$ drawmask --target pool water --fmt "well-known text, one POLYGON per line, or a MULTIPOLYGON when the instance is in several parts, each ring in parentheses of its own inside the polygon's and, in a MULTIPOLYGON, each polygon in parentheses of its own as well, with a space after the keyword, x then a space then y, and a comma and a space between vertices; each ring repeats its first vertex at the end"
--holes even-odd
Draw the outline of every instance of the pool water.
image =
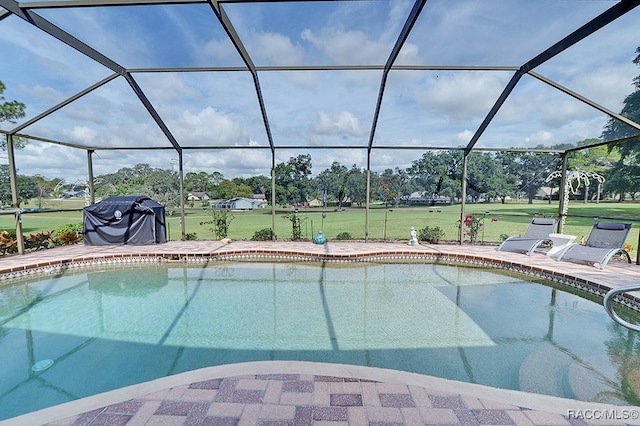
MULTIPOLYGON (((578 296, 549 283, 537 283, 492 270, 428 264, 216 263, 212 266, 152 265, 81 271, 0 285, 0 420, 101 392, 207 366, 258 360, 306 360, 391 368, 491 386, 614 404, 637 404, 640 387, 640 335, 618 325, 608 317, 598 299, 578 296)), ((618 308, 620 314, 632 322, 634 313, 618 308)))

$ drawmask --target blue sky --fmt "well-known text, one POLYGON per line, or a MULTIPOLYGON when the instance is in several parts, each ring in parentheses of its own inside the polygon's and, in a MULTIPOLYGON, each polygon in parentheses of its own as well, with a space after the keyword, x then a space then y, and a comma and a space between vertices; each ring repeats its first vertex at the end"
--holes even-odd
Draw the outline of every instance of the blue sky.
MULTIPOLYGON (((181 146, 238 146, 238 150, 184 150, 184 171, 221 172, 226 178, 270 173, 270 151, 251 75, 247 71, 203 72, 136 72, 161 67, 243 67, 243 62, 208 5, 204 4, 85 8, 39 9, 35 12, 131 71, 181 146)), ((617 2, 593 0, 429 0, 397 59, 399 65, 469 66, 519 66, 617 2)), ((222 3, 225 10, 256 66, 384 65, 413 4, 412 0, 367 1, 222 3)), ((366 168, 366 152, 382 75, 380 70, 355 71, 318 70, 314 71, 260 71, 258 75, 276 149, 277 163, 306 152, 312 155, 314 173, 319 173, 333 162, 366 168), (363 149, 316 149, 325 146, 355 146, 363 149), (306 150, 286 147, 309 146, 306 150)), ((372 168, 376 171, 409 165, 423 154, 421 150, 374 149, 378 147, 465 147, 513 73, 506 71, 435 71, 393 70, 389 75, 373 145, 372 168)), ((5 98, 26 103, 28 120, 112 74, 109 70, 12 15, 0 22, 0 79, 7 87, 5 98)), ((171 146, 124 79, 120 76, 46 118, 24 129, 24 133, 79 145, 115 147, 171 146)), ((530 76, 525 75, 480 140, 478 147, 529 147, 573 142, 600 135, 607 116, 530 76)), ((635 10, 537 68, 537 72, 618 113, 624 97, 633 91, 632 80, 640 71, 631 61, 640 42, 640 10, 635 10)), ((72 180, 86 178, 86 151, 34 141, 15 155, 19 174, 35 174, 72 180)), ((163 168, 175 167, 177 154, 170 150, 99 151, 93 156, 96 176, 140 163, 163 168)), ((14 125, 2 123, 3 130, 11 130, 14 125)))

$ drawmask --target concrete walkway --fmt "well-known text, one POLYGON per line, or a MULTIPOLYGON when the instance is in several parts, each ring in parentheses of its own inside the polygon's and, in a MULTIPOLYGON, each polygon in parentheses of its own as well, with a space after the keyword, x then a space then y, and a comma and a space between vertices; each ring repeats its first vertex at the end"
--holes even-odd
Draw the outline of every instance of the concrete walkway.
MULTIPOLYGON (((429 424, 498 425, 563 425, 640 424, 640 407, 624 407, 582 402, 541 395, 495 388, 399 371, 348 365, 284 361, 267 361, 217 366, 171 376, 71 402, 0 422, 7 425, 233 425, 336 425, 340 424, 397 425, 429 424)), ((100 263, 160 261, 200 262, 209 259, 266 260, 277 257, 292 260, 320 260, 324 261, 417 259, 511 269, 538 276, 552 276, 580 287, 590 287, 595 293, 611 288, 640 282, 639 266, 612 260, 604 271, 591 266, 554 261, 540 252, 529 256, 498 252, 491 246, 430 245, 410 246, 402 242, 386 243, 331 242, 321 246, 306 242, 260 242, 238 241, 227 244, 214 241, 184 241, 151 246, 71 246, 0 259, 0 278, 37 274, 53 269, 100 263)))

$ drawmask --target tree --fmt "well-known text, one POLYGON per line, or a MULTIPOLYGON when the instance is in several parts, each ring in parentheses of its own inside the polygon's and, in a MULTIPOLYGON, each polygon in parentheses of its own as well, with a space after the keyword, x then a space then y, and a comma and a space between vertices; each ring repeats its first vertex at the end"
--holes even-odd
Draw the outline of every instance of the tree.
POLYGON ((55 184, 40 175, 35 175, 32 179, 33 184, 36 190, 37 206, 39 208, 43 208, 45 200, 50 197, 53 191, 55 184))
POLYGON ((19 119, 25 117, 25 110, 26 106, 22 103, 17 101, 5 101, 4 93, 6 86, 0 80, 0 101, 4 101, 0 105, 0 123, 7 121, 7 122, 14 123, 19 119))
MULTIPOLYGON (((569 155, 568 160, 570 169, 577 170, 591 171, 601 174, 605 174, 621 157, 618 152, 610 153, 608 149, 605 145, 600 145, 589 148, 573 151, 569 155)), ((590 138, 578 142, 575 146, 579 147, 597 144, 602 141, 596 138, 590 138)))
POLYGON ((413 162, 411 167, 407 168, 407 172, 413 181, 413 185, 414 189, 421 190, 423 195, 430 196, 435 195, 449 197, 452 202, 455 197, 460 195, 460 185, 462 157, 462 153, 449 151, 434 153, 429 151, 424 153, 421 158, 413 162))
POLYGON ((415 185, 415 189, 420 191, 425 195, 439 195, 439 191, 441 186, 441 182, 445 179, 445 171, 447 167, 444 156, 441 156, 429 151, 424 153, 420 159, 413 161, 412 165, 407 170, 408 173, 415 185))
POLYGON ((271 178, 263 175, 255 176, 244 179, 244 183, 252 188, 252 192, 255 194, 267 194, 267 192, 270 192, 271 186, 271 178))
POLYGON ((296 157, 291 157, 287 163, 281 163, 277 164, 274 171, 276 184, 276 203, 283 205, 299 203, 305 203, 310 189, 310 178, 312 165, 310 154, 303 154, 296 157))
POLYGON ((366 201, 367 185, 366 170, 360 169, 354 164, 350 170, 348 171, 346 185, 346 190, 352 202, 360 206, 364 205, 366 201))
MULTIPOLYGON (((640 123, 640 74, 633 79, 634 91, 625 98, 623 102, 623 108, 619 114, 637 123, 640 123)), ((604 128, 602 135, 602 140, 609 141, 634 136, 639 136, 640 132, 632 127, 614 118, 610 118, 604 128)), ((616 144, 615 147, 620 150, 623 158, 631 154, 640 152, 640 148, 637 143, 640 139, 639 138, 630 143, 629 142, 616 144)), ((636 50, 637 55, 632 62, 640 67, 640 46, 636 50)))
POLYGON ((640 171, 640 167, 635 165, 634 166, 626 165, 622 159, 611 171, 604 184, 604 190, 607 192, 617 194, 620 202, 624 201, 627 193, 631 193, 633 195, 640 190, 640 178, 637 176, 640 171), (629 172, 634 169, 635 169, 636 174, 634 175, 629 172))
MULTIPOLYGON (((46 186, 50 188, 53 186, 38 174, 34 177, 23 175, 18 175, 16 184, 18 193, 19 203, 28 202, 29 199, 36 197, 40 194, 41 186, 46 186)), ((9 165, 0 165, 0 205, 10 205, 12 202, 12 197, 10 184, 9 169, 9 165)), ((38 207, 42 207, 40 199, 38 201, 38 207)), ((47 193, 47 190, 42 189, 43 193, 47 193)))
POLYGON ((468 173, 467 183, 471 196, 478 197, 482 196, 491 199, 496 198, 500 198, 503 205, 507 197, 515 194, 517 188, 515 176, 507 174, 504 169, 492 154, 488 153, 480 153, 474 152, 469 155, 467 175, 468 173))
POLYGON ((207 172, 202 171, 197 173, 193 172, 189 172, 185 174, 184 181, 184 187, 185 191, 190 192, 209 192, 212 186, 210 176, 207 172))
MULTIPOLYGON (((519 192, 524 193, 528 199, 528 203, 532 204, 535 197, 541 187, 545 186, 547 177, 554 171, 559 169, 561 163, 561 159, 557 154, 537 152, 515 152, 501 152, 496 155, 497 160, 501 163, 507 174, 516 177, 516 184, 519 192)), ((539 145, 538 148, 543 148, 539 145)))
POLYGON ((252 198, 253 194, 251 187, 241 182, 235 180, 224 180, 218 185, 217 196, 223 199, 229 199, 239 197, 252 198))
POLYGON ((100 176, 104 188, 105 187, 114 188, 115 195, 146 195, 161 203, 169 207, 176 207, 180 205, 179 188, 179 182, 177 172, 170 170, 158 168, 153 168, 147 164, 140 163, 131 168, 123 168, 114 173, 100 176))
MULTIPOLYGON (((4 122, 15 123, 19 119, 24 117, 26 107, 23 103, 16 101, 5 101, 4 93, 6 86, 0 81, 0 105, 0 124, 4 122)), ((22 138, 16 138, 14 141, 17 148, 23 147, 27 142, 22 138)), ((6 139, 3 137, 0 141, 0 146, 2 149, 6 149, 6 139)))
POLYGON ((400 171, 396 166, 396 170, 389 169, 385 169, 381 175, 379 180, 380 182, 375 188, 377 192, 377 198, 384 202, 387 206, 391 204, 397 205, 402 197, 408 175, 405 171, 400 171))
POLYGON ((17 185, 19 202, 21 203, 23 202, 27 203, 29 199, 33 198, 37 193, 37 189, 32 177, 24 175, 17 175, 17 185))
MULTIPOLYGON (((605 189, 619 194, 619 200, 623 201, 625 197, 625 192, 631 192, 634 196, 638 189, 638 162, 640 158, 640 137, 628 141, 617 143, 610 147, 610 151, 618 151, 621 156, 620 160, 612 167, 612 174, 605 183, 605 189)), ((640 123, 640 74, 633 79, 634 91, 625 98, 623 102, 623 107, 620 115, 630 119, 636 123, 640 123)), ((610 118, 603 130, 602 137, 605 140, 613 140, 635 136, 640 136, 640 132, 636 129, 614 118, 610 118)), ((637 55, 632 62, 640 67, 640 46, 636 50, 637 55)))
MULTIPOLYGON (((611 172, 621 158, 620 154, 618 150, 611 151, 604 145, 600 145, 589 148, 573 151, 569 155, 569 168, 572 170, 577 170, 596 173, 606 178, 611 172)), ((593 138, 586 139, 577 143, 577 147, 596 144, 602 140, 593 138)), ((589 187, 581 186, 585 203, 589 197, 589 187)), ((602 189, 598 183, 596 183, 597 187, 596 191, 602 189)))
POLYGON ((10 205, 12 201, 12 196, 11 192, 10 181, 9 166, 3 163, 0 167, 0 205, 10 205))
POLYGON ((326 195, 337 203, 339 210, 342 206, 342 203, 348 194, 347 186, 348 174, 348 169, 344 166, 337 162, 333 162, 330 168, 323 171, 314 179, 316 190, 320 193, 326 195))

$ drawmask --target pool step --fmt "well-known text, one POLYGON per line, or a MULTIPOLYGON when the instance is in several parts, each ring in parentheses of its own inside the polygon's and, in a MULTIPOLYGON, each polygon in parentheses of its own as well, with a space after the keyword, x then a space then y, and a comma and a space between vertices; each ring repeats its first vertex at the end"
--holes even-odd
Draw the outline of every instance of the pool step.
POLYGON ((576 360, 555 347, 549 346, 530 354, 522 363, 519 374, 519 382, 520 390, 528 392, 537 393, 592 402, 604 403, 618 405, 628 405, 621 393, 620 384, 607 378, 620 376, 614 371, 602 371, 603 366, 609 365, 609 361, 592 358, 576 360))
POLYGON ((619 405, 627 405, 621 394, 620 384, 607 379, 609 377, 620 377, 616 372, 601 371, 602 366, 609 365, 609 362, 600 362, 596 359, 588 359, 583 362, 572 362, 568 370, 568 381, 569 385, 578 400, 619 405))
POLYGON ((567 393, 566 378, 568 369, 573 360, 566 354, 553 347, 549 346, 531 354, 524 360, 520 368, 519 375, 519 385, 521 391, 543 394, 561 397, 570 398, 574 396, 567 393))

